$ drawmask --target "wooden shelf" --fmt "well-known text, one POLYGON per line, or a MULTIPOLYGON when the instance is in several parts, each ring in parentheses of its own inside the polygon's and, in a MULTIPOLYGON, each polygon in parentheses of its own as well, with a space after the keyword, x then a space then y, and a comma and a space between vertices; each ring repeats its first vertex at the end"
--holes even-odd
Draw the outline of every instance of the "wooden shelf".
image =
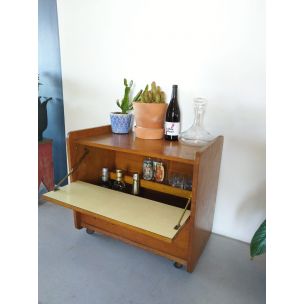
MULTIPOLYGON (((85 182, 77 181, 61 188, 57 191, 49 192, 43 195, 44 199, 83 213, 93 215, 97 217, 106 218, 111 221, 134 227, 149 235, 156 234, 164 240, 170 242, 179 231, 174 228, 183 213, 183 209, 143 198, 93 185, 85 182)), ((187 209, 181 224, 184 225, 190 215, 190 211, 187 209)))
POLYGON ((154 158, 160 158, 164 160, 171 160, 189 164, 193 164, 196 157, 196 153, 202 151, 212 144, 212 142, 202 147, 195 147, 184 145, 179 142, 173 142, 162 140, 147 140, 136 138, 134 133, 125 134, 123 135, 108 133, 97 136, 82 138, 75 141, 76 144, 84 145, 90 147, 102 148, 108 150, 124 152, 132 154, 141 155, 154 158))
MULTIPOLYGON (((140 187, 164 193, 188 199, 191 195, 191 191, 178 188, 174 187, 164 184, 151 181, 143 180, 145 179, 140 179, 140 187)), ((124 175, 124 182, 128 184, 133 184, 133 180, 132 176, 124 175)), ((112 172, 110 172, 110 179, 115 180, 116 178, 116 173, 112 172)))

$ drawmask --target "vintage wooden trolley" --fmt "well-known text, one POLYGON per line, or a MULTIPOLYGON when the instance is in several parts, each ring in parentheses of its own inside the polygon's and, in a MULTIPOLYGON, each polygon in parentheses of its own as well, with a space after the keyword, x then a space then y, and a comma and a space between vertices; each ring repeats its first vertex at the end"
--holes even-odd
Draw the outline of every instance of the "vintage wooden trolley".
POLYGON ((70 184, 56 189, 43 195, 44 200, 72 209, 74 214, 74 224, 77 229, 86 228, 88 233, 99 232, 104 234, 158 254, 174 261, 176 265, 185 265, 188 272, 192 272, 209 238, 212 228, 218 183, 223 141, 223 137, 219 136, 203 147, 192 147, 176 142, 170 142, 163 140, 146 140, 135 138, 134 134, 123 135, 113 134, 109 125, 87 129, 70 132, 67 139, 68 156, 70 175, 70 184), (192 190, 186 190, 151 181, 140 180, 141 192, 139 197, 98 186, 102 167, 107 167, 111 171, 110 178, 115 179, 115 169, 122 169, 125 173, 125 183, 132 184, 132 174, 136 172, 141 174, 143 161, 147 157, 161 160, 165 165, 167 175, 178 174, 192 176, 192 190))

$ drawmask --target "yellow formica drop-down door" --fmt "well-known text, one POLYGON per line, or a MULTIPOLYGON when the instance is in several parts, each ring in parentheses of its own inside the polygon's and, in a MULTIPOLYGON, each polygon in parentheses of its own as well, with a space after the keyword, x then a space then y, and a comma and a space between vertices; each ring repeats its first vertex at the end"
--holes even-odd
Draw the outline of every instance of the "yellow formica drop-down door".
POLYGON ((87 214, 106 219, 111 220, 140 229, 145 233, 158 235, 171 241, 186 222, 190 215, 190 211, 186 210, 181 222, 181 228, 178 230, 174 229, 180 218, 184 209, 164 204, 159 202, 104 188, 91 184, 79 181, 76 181, 55 191, 48 192, 42 196, 44 200, 87 214))

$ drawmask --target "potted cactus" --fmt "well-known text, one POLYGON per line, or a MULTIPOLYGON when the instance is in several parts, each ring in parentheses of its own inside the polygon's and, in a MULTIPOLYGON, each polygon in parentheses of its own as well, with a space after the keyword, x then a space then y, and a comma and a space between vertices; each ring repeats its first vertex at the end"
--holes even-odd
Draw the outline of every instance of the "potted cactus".
POLYGON ((140 91, 134 99, 133 105, 136 125, 135 129, 135 133, 136 137, 144 139, 159 139, 163 138, 164 130, 164 120, 166 112, 167 106, 165 99, 165 94, 158 85, 153 81, 151 85, 151 90, 149 90, 148 84, 143 92, 140 91))
MULTIPOLYGON (((117 100, 116 102, 117 106, 121 109, 121 112, 114 112, 110 113, 110 117, 112 130, 113 133, 122 134, 128 134, 132 126, 133 119, 133 115, 129 112, 133 109, 132 104, 132 102, 130 98, 132 85, 133 85, 133 81, 131 80, 129 84, 128 83, 127 79, 124 79, 124 85, 125 87, 124 92, 124 96, 121 101, 117 100)), ((142 90, 135 96, 134 100, 138 99, 142 92, 142 90)))

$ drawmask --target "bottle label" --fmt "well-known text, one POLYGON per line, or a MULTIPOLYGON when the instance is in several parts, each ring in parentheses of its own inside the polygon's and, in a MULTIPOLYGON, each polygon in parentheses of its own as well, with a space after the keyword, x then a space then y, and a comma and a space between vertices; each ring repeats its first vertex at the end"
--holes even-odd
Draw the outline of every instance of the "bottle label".
POLYGON ((178 136, 180 132, 180 123, 178 122, 165 122, 165 135, 174 136, 178 136))

